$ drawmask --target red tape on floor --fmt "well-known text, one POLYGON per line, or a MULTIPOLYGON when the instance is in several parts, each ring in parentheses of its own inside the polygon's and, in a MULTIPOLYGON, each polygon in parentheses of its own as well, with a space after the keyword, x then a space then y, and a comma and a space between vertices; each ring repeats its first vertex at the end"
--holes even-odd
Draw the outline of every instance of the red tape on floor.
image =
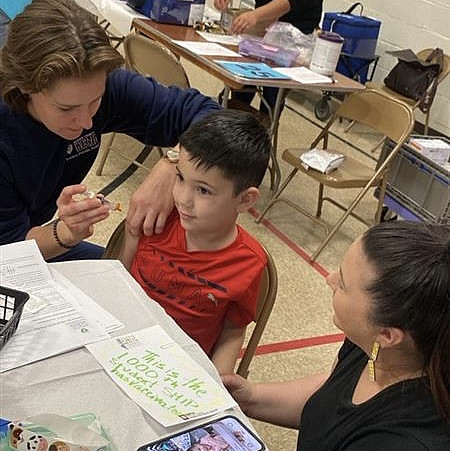
MULTIPOLYGON (((324 277, 327 277, 329 273, 325 268, 315 261, 311 261, 310 256, 300 247, 292 241, 278 229, 269 221, 266 219, 262 219, 261 223, 284 243, 296 253, 307 263, 313 268, 320 274, 324 277)), ((257 218, 260 214, 253 208, 248 211, 253 217, 257 218)))
MULTIPOLYGON (((259 345, 256 349, 255 355, 262 355, 279 352, 283 352, 321 345, 334 343, 343 341, 344 337, 343 333, 337 333, 338 334, 325 335, 300 339, 262 345, 259 345)), ((309 255, 300 247, 292 241, 278 229, 269 221, 267 219, 263 219, 261 223, 299 256, 322 276, 327 277, 329 272, 317 262, 311 260, 309 255)), ((249 212, 253 217, 257 218, 260 214, 254 209, 250 209, 249 212)), ((243 351, 242 349, 239 356, 242 357, 243 351)))

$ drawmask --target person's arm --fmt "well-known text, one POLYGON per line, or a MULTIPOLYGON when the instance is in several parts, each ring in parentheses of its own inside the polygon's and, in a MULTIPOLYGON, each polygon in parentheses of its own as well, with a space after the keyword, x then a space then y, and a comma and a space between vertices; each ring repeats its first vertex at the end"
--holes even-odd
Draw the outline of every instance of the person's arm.
POLYGON ((243 13, 236 17, 231 26, 230 32, 233 34, 240 34, 253 27, 257 24, 263 21, 276 21, 291 10, 291 5, 289 0, 272 0, 272 1, 251 11, 243 13))
POLYGON ((289 428, 298 428, 300 423, 300 417, 304 406, 307 401, 323 384, 329 376, 329 373, 322 373, 309 376, 301 379, 285 382, 263 383, 253 383, 235 374, 231 375, 222 376, 222 381, 230 393, 240 406, 246 415, 258 420, 289 428))
POLYGON ((237 327, 227 321, 225 321, 223 328, 214 346, 214 347, 211 359, 220 374, 229 374, 234 372, 234 369, 238 355, 244 341, 246 328, 237 327))
POLYGON ((85 185, 81 184, 64 187, 57 201, 58 213, 59 220, 43 226, 36 226, 31 228, 26 235, 25 239, 35 239, 44 259, 52 258, 60 255, 66 252, 72 247, 76 245, 93 234, 95 224, 103 220, 109 216, 109 210, 98 198, 86 199, 77 201, 73 199, 74 195, 84 193, 87 189, 85 185))

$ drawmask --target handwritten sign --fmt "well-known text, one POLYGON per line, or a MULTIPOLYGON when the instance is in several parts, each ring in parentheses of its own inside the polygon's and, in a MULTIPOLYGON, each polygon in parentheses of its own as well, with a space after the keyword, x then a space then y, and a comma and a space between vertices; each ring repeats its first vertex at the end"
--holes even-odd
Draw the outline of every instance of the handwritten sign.
POLYGON ((237 405, 225 389, 221 386, 172 339, 167 334, 160 326, 153 326, 140 331, 88 345, 88 349, 105 369, 113 381, 156 420, 166 427, 213 414, 220 410, 225 410, 237 405))

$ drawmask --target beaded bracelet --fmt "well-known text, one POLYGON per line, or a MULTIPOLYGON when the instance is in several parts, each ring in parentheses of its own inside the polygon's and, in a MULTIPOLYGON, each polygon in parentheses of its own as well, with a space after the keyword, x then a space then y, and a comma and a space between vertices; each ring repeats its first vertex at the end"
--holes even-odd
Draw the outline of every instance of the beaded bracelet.
POLYGON ((55 239, 59 246, 60 246, 66 249, 71 249, 75 247, 77 245, 67 245, 62 242, 59 237, 57 231, 57 225, 61 220, 59 217, 52 222, 52 230, 54 239, 55 239))

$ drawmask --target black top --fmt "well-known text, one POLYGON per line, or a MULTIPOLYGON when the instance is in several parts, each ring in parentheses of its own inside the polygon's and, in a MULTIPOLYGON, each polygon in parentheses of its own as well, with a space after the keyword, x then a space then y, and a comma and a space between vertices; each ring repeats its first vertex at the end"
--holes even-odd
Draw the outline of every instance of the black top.
MULTIPOLYGON (((291 10, 279 19, 281 21, 290 23, 299 29, 305 34, 309 34, 313 32, 316 27, 318 27, 321 17, 323 0, 288 0, 291 5, 291 10)), ((255 7, 259 7, 271 2, 273 0, 255 0, 255 7)))
POLYGON ((364 403, 357 405, 352 404, 352 398, 355 387, 368 359, 367 355, 350 341, 346 340, 340 350, 337 365, 329 379, 325 383, 307 402, 302 413, 297 451, 439 451, 450 451, 450 437, 446 431, 443 419, 439 416, 433 402, 431 393, 427 387, 425 377, 400 382, 388 387, 364 403))

